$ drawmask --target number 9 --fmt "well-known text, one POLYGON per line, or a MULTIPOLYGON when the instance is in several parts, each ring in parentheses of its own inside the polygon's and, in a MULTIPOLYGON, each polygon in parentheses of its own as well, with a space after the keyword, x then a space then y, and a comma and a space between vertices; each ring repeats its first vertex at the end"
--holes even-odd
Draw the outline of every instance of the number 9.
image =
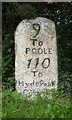
POLYGON ((38 23, 34 23, 33 25, 33 29, 36 31, 36 35, 33 36, 33 38, 37 36, 39 34, 40 30, 40 25, 38 23))

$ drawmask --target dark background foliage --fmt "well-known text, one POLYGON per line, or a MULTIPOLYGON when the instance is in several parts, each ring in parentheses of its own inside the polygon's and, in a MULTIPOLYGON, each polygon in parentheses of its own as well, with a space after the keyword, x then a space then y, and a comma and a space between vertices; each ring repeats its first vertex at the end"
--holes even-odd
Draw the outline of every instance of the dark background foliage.
POLYGON ((70 82, 71 84, 72 70, 72 63, 71 65, 72 56, 71 51, 72 53, 72 37, 71 33, 72 29, 71 27, 72 23, 71 16, 72 18, 72 3, 48 3, 24 3, 18 2, 20 3, 15 2, 9 3, 10 2, 6 3, 2 3, 2 20, 2 29, 3 37, 2 35, 3 41, 3 61, 2 65, 3 73, 3 83, 7 84, 6 85, 6 88, 12 88, 14 91, 15 81, 15 49, 14 44, 15 40, 14 39, 14 35, 17 25, 24 19, 31 19, 39 16, 40 17, 45 17, 49 19, 53 20, 56 26, 57 41, 58 57, 58 71, 59 76, 58 85, 59 90, 61 90, 61 92, 68 93, 69 93, 71 89, 70 82))

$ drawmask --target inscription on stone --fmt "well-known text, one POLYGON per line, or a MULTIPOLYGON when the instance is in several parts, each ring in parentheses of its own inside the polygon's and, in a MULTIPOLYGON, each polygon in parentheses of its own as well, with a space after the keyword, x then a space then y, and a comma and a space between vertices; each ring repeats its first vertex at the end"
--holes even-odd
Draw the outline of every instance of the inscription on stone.
POLYGON ((17 27, 15 34, 15 73, 16 87, 17 91, 26 94, 28 94, 36 92, 41 92, 45 90, 46 89, 50 89, 54 88, 57 89, 58 74, 57 65, 57 53, 56 36, 55 26, 54 22, 46 18, 37 17, 36 19, 30 20, 23 20, 17 27))

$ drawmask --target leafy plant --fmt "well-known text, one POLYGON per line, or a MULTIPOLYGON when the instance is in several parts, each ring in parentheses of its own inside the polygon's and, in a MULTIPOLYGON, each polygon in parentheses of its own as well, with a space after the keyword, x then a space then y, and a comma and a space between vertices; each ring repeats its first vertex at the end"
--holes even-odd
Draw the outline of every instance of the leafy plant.
POLYGON ((66 100, 65 96, 63 99, 63 96, 60 95, 60 93, 54 90, 51 91, 51 90, 45 92, 43 97, 42 95, 41 97, 41 94, 39 93, 37 93, 35 99, 28 99, 28 97, 22 97, 22 95, 15 92, 16 91, 12 92, 11 90, 6 90, 4 91, 3 92, 3 98, 2 96, 3 104, 2 103, 3 110, 2 108, 3 113, 2 117, 5 118, 70 118, 70 102, 68 98, 66 100), (52 98, 51 99, 47 98, 48 95, 52 95, 52 98))
POLYGON ((6 86, 4 87, 8 88, 12 87, 10 88, 14 89, 15 80, 14 79, 14 73, 15 67, 14 62, 15 64, 14 60, 15 62, 14 48, 14 43, 13 36, 10 34, 6 34, 8 35, 3 36, 3 44, 4 42, 3 47, 3 53, 2 66, 2 82, 5 82, 6 84, 6 86))

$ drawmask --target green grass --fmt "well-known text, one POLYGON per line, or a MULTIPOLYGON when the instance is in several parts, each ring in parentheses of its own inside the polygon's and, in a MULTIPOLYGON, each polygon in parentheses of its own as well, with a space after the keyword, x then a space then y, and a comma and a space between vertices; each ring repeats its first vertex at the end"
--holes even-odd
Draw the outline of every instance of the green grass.
POLYGON ((0 90, 0 119, 2 116, 2 92, 0 90))
POLYGON ((41 95, 39 93, 35 96, 38 96, 33 100, 29 98, 29 100, 27 96, 27 98, 20 97, 22 96, 14 91, 15 92, 13 92, 9 90, 5 90, 4 92, 3 90, 2 100, 3 98, 2 102, 3 100, 2 107, 2 118, 70 118, 70 103, 69 99, 60 94, 56 92, 55 91, 51 92, 53 97, 51 98, 53 99, 49 99, 47 98, 50 92, 51 91, 47 91, 42 98, 41 95))

